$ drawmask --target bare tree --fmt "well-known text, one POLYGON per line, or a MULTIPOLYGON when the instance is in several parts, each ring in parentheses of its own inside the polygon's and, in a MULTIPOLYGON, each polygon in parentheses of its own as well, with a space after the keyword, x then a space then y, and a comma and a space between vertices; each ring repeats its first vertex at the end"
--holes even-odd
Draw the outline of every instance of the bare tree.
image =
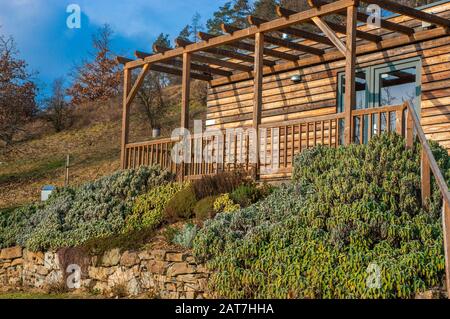
POLYGON ((17 57, 18 53, 13 38, 10 37, 0 36, 0 139, 5 143, 7 147, 11 145, 15 136, 19 131, 23 131, 24 124, 37 112, 37 106, 35 101, 37 88, 35 84, 32 80, 32 75, 27 72, 27 63, 23 60, 17 57))
POLYGON ((47 119, 53 126, 57 133, 71 125, 71 113, 70 104, 66 100, 64 85, 64 80, 61 78, 59 78, 53 81, 52 94, 45 102, 46 106, 46 112, 45 114, 47 119))
POLYGON ((105 100, 118 94, 121 81, 119 69, 118 65, 111 50, 111 39, 113 32, 108 25, 104 25, 93 37, 93 48, 95 49, 94 58, 92 62, 85 61, 82 65, 76 66, 72 76, 74 79, 74 84, 67 90, 68 95, 72 97, 72 104, 79 104, 88 101, 105 100))
POLYGON ((151 128, 160 128, 160 121, 163 116, 166 109, 166 103, 163 92, 163 88, 168 84, 161 74, 154 72, 150 72, 146 77, 140 89, 137 94, 138 100, 143 112, 146 116, 150 124, 151 128))

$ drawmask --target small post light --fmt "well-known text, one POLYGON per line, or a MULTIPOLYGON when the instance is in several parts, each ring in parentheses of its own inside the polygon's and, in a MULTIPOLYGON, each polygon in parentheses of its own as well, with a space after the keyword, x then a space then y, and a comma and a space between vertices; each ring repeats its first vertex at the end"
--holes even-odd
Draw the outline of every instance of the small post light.
POLYGON ((302 76, 299 74, 295 74, 297 75, 294 75, 290 78, 292 82, 297 84, 298 83, 302 82, 302 76))

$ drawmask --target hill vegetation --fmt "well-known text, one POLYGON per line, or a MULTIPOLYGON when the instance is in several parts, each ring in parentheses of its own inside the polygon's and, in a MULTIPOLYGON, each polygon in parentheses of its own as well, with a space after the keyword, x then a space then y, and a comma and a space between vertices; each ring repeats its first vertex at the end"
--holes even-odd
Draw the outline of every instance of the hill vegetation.
MULTIPOLYGON (((250 207, 231 214, 219 214, 212 220, 206 222, 194 241, 194 250, 198 257, 208 261, 209 267, 217 271, 212 278, 212 290, 227 298, 408 298, 420 291, 434 287, 442 287, 444 271, 443 241, 440 213, 440 199, 438 194, 422 209, 420 198, 420 162, 418 145, 412 150, 405 151, 404 139, 396 135, 385 135, 374 139, 367 145, 353 145, 336 149, 320 146, 303 152, 295 161, 295 171, 292 185, 280 188, 264 200, 250 207)), ((450 185, 450 160, 446 151, 433 144, 434 153, 450 185)))

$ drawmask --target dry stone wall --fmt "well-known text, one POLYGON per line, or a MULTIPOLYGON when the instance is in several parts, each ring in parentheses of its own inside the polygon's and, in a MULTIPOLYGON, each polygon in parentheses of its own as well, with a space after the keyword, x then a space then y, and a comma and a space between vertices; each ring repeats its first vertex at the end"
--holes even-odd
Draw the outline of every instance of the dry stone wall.
POLYGON ((32 252, 20 247, 14 247, 0 250, 0 285, 14 289, 39 288, 46 288, 57 285, 69 285, 74 289, 80 289, 108 294, 120 289, 130 296, 149 294, 165 299, 196 298, 209 298, 207 287, 209 272, 202 264, 198 263, 190 253, 168 250, 147 250, 122 252, 118 249, 111 250, 100 256, 85 256, 73 258, 60 257, 70 255, 59 252, 32 252))

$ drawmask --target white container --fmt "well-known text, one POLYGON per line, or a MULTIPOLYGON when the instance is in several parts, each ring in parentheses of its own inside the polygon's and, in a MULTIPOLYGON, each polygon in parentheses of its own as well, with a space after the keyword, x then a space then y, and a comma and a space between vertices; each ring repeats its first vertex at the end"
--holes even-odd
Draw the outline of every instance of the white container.
POLYGON ((55 190, 55 187, 50 185, 45 185, 41 190, 41 201, 47 201, 52 192, 55 190))
POLYGON ((154 138, 158 138, 160 136, 161 132, 160 128, 153 128, 152 131, 152 137, 154 138))

